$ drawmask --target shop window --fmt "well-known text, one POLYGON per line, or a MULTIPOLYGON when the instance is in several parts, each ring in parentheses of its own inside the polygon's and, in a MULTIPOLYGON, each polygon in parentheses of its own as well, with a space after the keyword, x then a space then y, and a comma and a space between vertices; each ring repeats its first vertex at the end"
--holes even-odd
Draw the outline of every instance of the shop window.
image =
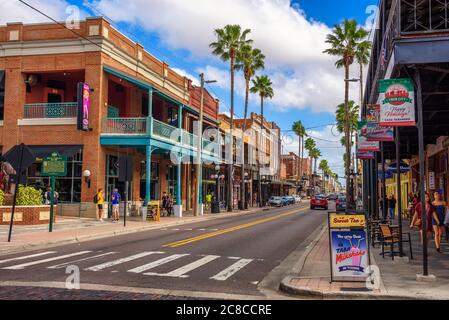
MULTIPOLYGON (((59 194, 59 201, 65 203, 77 203, 81 202, 82 162, 82 153, 80 152, 72 156, 67 158, 67 175, 63 177, 56 177, 55 184, 56 188, 55 189, 59 194)), ((42 166, 42 159, 38 158, 27 170, 27 179, 26 184, 42 190, 44 192, 47 187, 51 185, 51 178, 42 176, 41 174, 42 166)))

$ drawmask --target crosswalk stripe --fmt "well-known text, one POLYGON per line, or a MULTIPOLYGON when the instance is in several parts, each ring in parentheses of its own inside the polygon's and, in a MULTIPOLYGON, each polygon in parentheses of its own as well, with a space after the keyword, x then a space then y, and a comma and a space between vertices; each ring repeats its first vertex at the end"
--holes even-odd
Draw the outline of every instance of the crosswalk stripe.
POLYGON ((253 259, 241 259, 235 263, 209 279, 217 280, 220 281, 225 281, 247 265, 253 261, 253 259))
POLYGON ((91 271, 97 271, 110 267, 127 262, 144 257, 149 255, 156 254, 162 254, 165 252, 143 252, 138 254, 116 260, 111 261, 101 264, 84 269, 84 270, 91 271))
POLYGON ((135 273, 140 273, 155 268, 159 266, 175 260, 190 255, 188 254, 176 254, 169 256, 153 262, 134 268, 135 269, 128 270, 128 272, 135 273))
POLYGON ((208 255, 200 259, 182 267, 165 274, 153 273, 144 273, 144 275, 160 276, 171 277, 186 278, 189 276, 185 274, 196 269, 210 262, 219 258, 221 256, 209 255, 208 255))
POLYGON ((105 253, 89 257, 67 262, 60 264, 47 267, 47 269, 58 269, 63 268, 69 265, 80 262, 90 260, 101 257, 114 254, 117 252, 108 252, 106 253, 105 253))
POLYGON ((22 264, 12 266, 3 268, 3 269, 14 270, 24 269, 26 267, 44 263, 53 261, 67 258, 84 254, 92 252, 93 251, 81 251, 75 253, 58 256, 51 258, 40 260, 22 264))
POLYGON ((0 264, 13 261, 21 260, 25 260, 25 259, 37 257, 54 253, 57 253, 54 251, 46 251, 48 252, 44 252, 30 255, 13 258, 2 260, 0 260, 0 264))

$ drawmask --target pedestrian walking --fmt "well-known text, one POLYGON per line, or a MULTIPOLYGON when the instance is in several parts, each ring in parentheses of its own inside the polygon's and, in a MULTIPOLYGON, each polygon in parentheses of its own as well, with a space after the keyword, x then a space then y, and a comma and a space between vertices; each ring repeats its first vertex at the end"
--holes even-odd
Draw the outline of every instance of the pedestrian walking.
POLYGON ((167 207, 168 203, 168 196, 167 192, 163 192, 162 201, 161 211, 164 212, 165 209, 165 213, 162 213, 162 216, 166 216, 168 213, 167 207))
POLYGON ((397 202, 393 194, 392 194, 389 199, 388 202, 388 207, 390 223, 393 223, 395 216, 396 202, 397 202))
MULTIPOLYGON (((433 227, 432 226, 432 218, 436 217, 438 219, 436 215, 435 209, 431 202, 430 196, 427 191, 425 194, 425 199, 426 221, 426 229, 425 231, 427 239, 428 239, 432 232, 433 227)), ((424 235, 423 231, 422 216, 422 208, 423 206, 421 202, 416 205, 415 209, 415 213, 411 223, 410 228, 418 227, 420 230, 421 243, 423 240, 424 235)))
POLYGON ((212 195, 210 191, 209 191, 206 196, 206 210, 209 210, 211 207, 212 199, 212 195))
POLYGON ((434 200, 432 204, 435 208, 435 214, 432 220, 432 225, 433 227, 436 250, 441 253, 441 245, 442 237, 446 230, 444 224, 447 207, 447 205, 443 197, 443 190, 440 189, 434 193, 434 200))
POLYGON ((104 193, 102 188, 99 188, 94 198, 94 202, 97 206, 97 220, 103 222, 103 218, 104 210, 103 206, 104 204, 104 193))
POLYGON ((174 203, 173 198, 171 192, 169 195, 168 193, 166 206, 167 212, 167 216, 169 216, 170 217, 173 213, 173 207, 174 203))
POLYGON ((113 193, 111 197, 112 211, 112 221, 114 222, 118 222, 119 220, 119 208, 121 200, 121 196, 118 191, 118 189, 114 189, 113 193))

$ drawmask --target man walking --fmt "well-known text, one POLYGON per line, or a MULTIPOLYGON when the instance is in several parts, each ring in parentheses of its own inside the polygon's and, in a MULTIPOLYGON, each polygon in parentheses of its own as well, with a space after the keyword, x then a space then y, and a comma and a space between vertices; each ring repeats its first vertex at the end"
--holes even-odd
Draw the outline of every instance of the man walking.
POLYGON ((118 189, 114 189, 113 193, 111 197, 112 211, 112 221, 114 222, 118 222, 119 220, 119 207, 121 200, 121 196, 118 192, 118 189))

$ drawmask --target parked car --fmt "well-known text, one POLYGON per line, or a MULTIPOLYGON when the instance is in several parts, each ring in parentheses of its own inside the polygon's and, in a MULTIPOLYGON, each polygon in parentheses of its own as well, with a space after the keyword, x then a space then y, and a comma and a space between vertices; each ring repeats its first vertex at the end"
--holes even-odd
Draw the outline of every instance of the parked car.
POLYGON ((323 208, 326 210, 328 210, 328 201, 324 195, 316 195, 311 198, 310 205, 310 209, 314 210, 314 209, 318 207, 323 208))
POLYGON ((295 204, 295 198, 292 196, 285 196, 283 197, 287 203, 287 205, 290 205, 295 204))
POLYGON ((282 207, 286 205, 288 205, 288 203, 286 199, 283 197, 274 196, 270 198, 268 204, 271 206, 282 207))
POLYGON ((336 211, 338 212, 347 210, 346 209, 346 197, 344 196, 339 196, 337 200, 336 201, 336 211))
POLYGON ((300 203, 302 200, 300 196, 296 195, 297 196, 293 196, 295 200, 295 203, 300 203))

